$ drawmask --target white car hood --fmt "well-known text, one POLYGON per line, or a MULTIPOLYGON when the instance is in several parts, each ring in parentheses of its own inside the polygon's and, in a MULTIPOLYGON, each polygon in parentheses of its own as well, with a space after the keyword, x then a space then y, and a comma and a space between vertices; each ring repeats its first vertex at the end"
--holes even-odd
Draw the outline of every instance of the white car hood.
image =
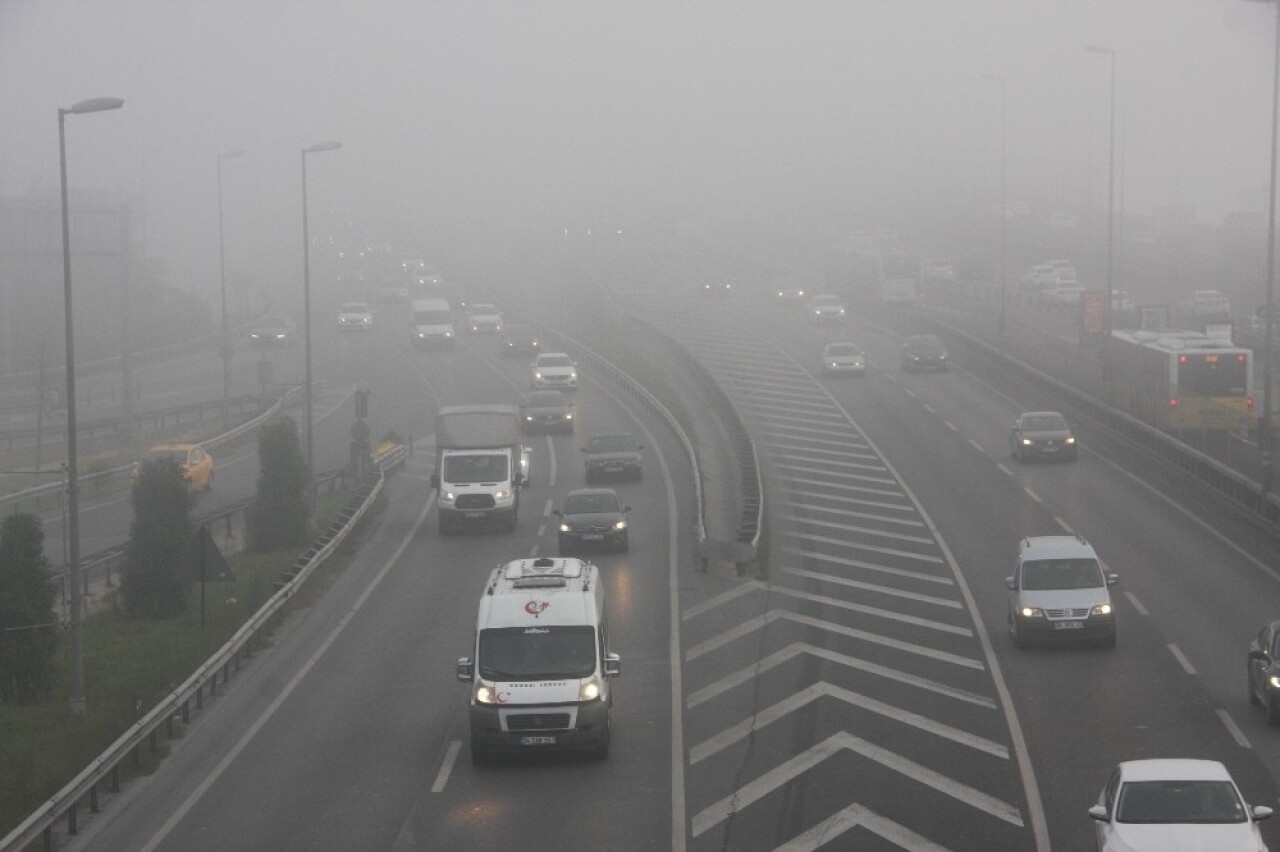
POLYGON ((1023 590, 1019 596, 1019 604, 1044 609, 1090 608, 1095 605, 1108 602, 1109 596, 1104 586, 1086 589, 1031 591, 1023 590))
POLYGON ((1238 824, 1136 824, 1110 823, 1104 852, 1213 852, 1259 852, 1266 849, 1259 838, 1255 824, 1247 822, 1238 824))

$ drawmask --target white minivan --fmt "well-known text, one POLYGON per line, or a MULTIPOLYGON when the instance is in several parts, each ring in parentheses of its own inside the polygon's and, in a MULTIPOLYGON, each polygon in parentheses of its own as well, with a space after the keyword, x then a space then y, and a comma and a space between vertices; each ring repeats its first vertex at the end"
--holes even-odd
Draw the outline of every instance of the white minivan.
POLYGON ((452 346, 457 341, 453 320, 453 312, 447 300, 438 298, 415 299, 411 304, 411 343, 418 348, 435 345, 452 346))
POLYGON ((566 749, 585 751, 598 758, 607 757, 611 739, 612 679, 621 673, 621 657, 609 651, 603 583, 597 566, 577 558, 539 558, 513 560, 493 570, 480 599, 472 656, 458 658, 456 678, 470 686, 470 746, 472 762, 481 763, 494 754, 566 749))

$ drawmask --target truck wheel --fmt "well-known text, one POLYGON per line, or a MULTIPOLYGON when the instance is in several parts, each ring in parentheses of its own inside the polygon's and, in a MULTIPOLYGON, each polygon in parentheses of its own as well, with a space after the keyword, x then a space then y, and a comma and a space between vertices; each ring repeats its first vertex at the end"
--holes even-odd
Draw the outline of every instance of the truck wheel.
POLYGON ((470 751, 470 756, 472 764, 476 766, 489 765, 492 761, 492 757, 491 753, 480 745, 477 737, 473 734, 471 738, 470 751))
POLYGON ((604 760, 608 758, 611 744, 611 717, 606 723, 605 731, 599 743, 591 750, 590 754, 593 759, 600 760, 604 760))

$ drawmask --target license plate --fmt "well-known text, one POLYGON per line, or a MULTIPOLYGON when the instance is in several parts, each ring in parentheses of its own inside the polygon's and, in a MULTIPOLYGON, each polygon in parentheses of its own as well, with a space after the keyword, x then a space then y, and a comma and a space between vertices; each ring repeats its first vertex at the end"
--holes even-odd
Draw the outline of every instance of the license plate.
POLYGON ((606 472, 615 473, 622 472, 624 468, 621 466, 607 466, 604 468, 606 472))
POLYGON ((1085 624, 1081 621, 1063 621, 1054 624, 1054 630, 1063 630, 1082 629, 1085 624))
POLYGON ((552 736, 524 736, 519 738, 519 743, 524 746, 539 745, 552 745, 556 744, 556 737, 552 736))
POLYGON ((604 535, 600 534, 585 534, 580 537, 584 540, 591 541, 596 541, 603 540, 604 535))
POLYGON ((481 511, 464 511, 464 517, 474 519, 479 519, 485 517, 485 512, 481 511))

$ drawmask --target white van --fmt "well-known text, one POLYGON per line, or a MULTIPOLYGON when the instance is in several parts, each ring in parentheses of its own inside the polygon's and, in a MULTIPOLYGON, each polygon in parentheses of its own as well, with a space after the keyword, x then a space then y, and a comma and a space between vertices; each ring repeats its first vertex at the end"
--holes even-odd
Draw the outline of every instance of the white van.
POLYGON ((411 306, 411 342, 416 347, 435 345, 452 346, 457 341, 453 322, 453 313, 447 300, 438 298, 412 300, 411 306))
POLYGON ((621 657, 609 651, 604 592, 597 566, 575 558, 544 558, 514 560, 493 570, 480 601, 472 656, 458 659, 457 679, 470 685, 471 760, 478 763, 495 753, 569 749, 584 750, 599 758, 607 757, 611 738, 612 679, 621 673, 621 657))

